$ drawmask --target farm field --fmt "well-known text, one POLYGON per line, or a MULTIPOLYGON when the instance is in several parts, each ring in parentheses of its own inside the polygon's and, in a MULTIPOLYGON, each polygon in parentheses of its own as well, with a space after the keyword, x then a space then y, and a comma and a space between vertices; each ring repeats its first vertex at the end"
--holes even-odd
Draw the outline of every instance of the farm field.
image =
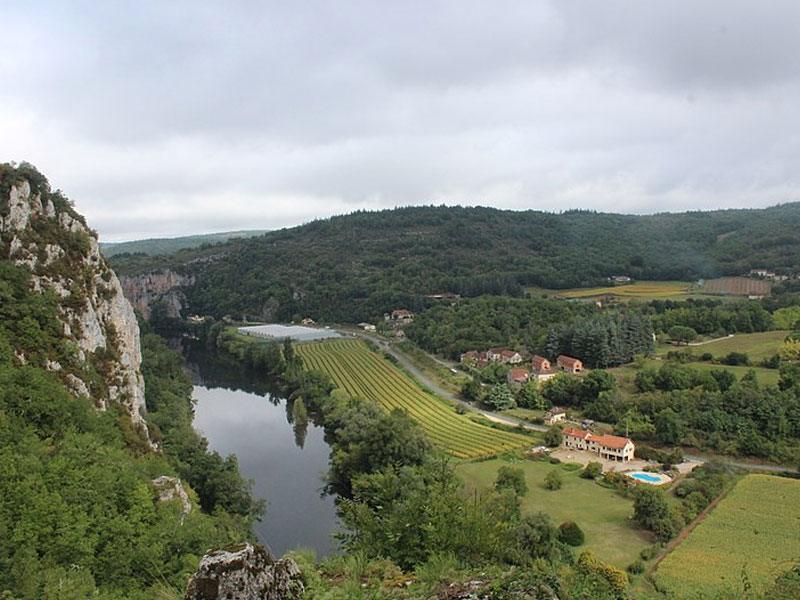
POLYGON ((642 281, 631 284, 593 288, 582 288, 557 292, 558 295, 568 299, 591 298, 602 296, 612 296, 619 299, 637 299, 641 300, 656 299, 679 299, 689 294, 690 284, 685 282, 642 281))
POLYGON ((586 543, 575 550, 591 550, 608 562, 623 569, 639 557, 639 551, 655 542, 649 533, 637 527, 630 518, 633 513, 633 501, 622 496, 613 490, 602 487, 592 481, 578 477, 580 471, 565 471, 561 465, 552 465, 546 461, 519 461, 512 464, 502 460, 497 459, 486 461, 461 464, 455 469, 468 486, 480 491, 490 489, 494 484, 499 467, 509 465, 523 469, 529 490, 521 500, 523 513, 532 514, 540 511, 550 514, 556 526, 567 520, 574 520, 585 533, 586 543), (544 479, 549 471, 559 469, 563 477, 563 486, 560 490, 550 491, 544 488, 544 479))
POLYGON ((772 582, 778 574, 790 567, 800 554, 800 512, 800 481, 766 475, 749 475, 740 481, 728 495, 709 514, 659 565, 654 575, 659 587, 669 590, 676 597, 688 597, 699 592, 723 594, 741 590, 743 569, 756 591, 760 590, 772 582))
POLYGON ((337 340, 325 342, 296 345, 296 351, 302 358, 306 368, 320 370, 328 374, 336 385, 351 395, 376 402, 388 410, 398 408, 404 410, 421 425, 433 443, 457 458, 472 458, 500 453, 518 448, 535 445, 536 441, 526 436, 498 430, 473 422, 465 416, 458 415, 453 408, 420 389, 416 384, 381 356, 373 352, 360 340, 337 340))
POLYGON ((735 295, 739 296, 758 295, 767 295, 770 293, 772 284, 768 281, 743 277, 727 277, 723 278, 706 280, 702 287, 696 288, 699 293, 714 295, 735 295))

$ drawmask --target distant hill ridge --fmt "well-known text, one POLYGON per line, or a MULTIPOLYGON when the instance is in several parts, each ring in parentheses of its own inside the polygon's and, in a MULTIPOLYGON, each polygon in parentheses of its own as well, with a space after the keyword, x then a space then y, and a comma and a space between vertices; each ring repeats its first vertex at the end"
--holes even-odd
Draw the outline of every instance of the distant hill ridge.
POLYGON ((217 246, 152 257, 122 257, 113 261, 116 270, 123 275, 138 276, 169 268, 193 279, 184 290, 189 311, 201 313, 287 320, 309 316, 318 320, 357 322, 398 307, 415 308, 423 295, 448 292, 469 296, 485 294, 521 295, 524 286, 567 288, 602 284, 609 275, 625 275, 636 279, 691 280, 743 273, 758 266, 790 273, 800 265, 800 202, 766 208, 659 214, 640 216, 574 210, 558 214, 535 211, 511 211, 477 207, 413 207, 371 212, 358 212, 271 232, 255 238, 233 240, 217 246))
POLYGON ((100 247, 101 251, 105 257, 109 258, 116 255, 126 253, 133 254, 142 253, 149 256, 172 253, 184 249, 191 249, 199 247, 205 244, 217 244, 233 239, 252 237, 264 234, 270 230, 240 230, 236 231, 223 232, 166 238, 153 238, 123 242, 101 242, 100 247))

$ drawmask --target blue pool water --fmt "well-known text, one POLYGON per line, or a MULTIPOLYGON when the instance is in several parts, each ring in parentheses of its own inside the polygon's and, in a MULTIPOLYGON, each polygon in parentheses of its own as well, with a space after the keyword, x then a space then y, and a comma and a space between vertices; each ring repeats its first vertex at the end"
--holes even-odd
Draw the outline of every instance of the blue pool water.
POLYGON ((629 475, 633 478, 651 483, 657 483, 661 481, 660 477, 655 476, 644 473, 636 473, 632 473, 629 475))

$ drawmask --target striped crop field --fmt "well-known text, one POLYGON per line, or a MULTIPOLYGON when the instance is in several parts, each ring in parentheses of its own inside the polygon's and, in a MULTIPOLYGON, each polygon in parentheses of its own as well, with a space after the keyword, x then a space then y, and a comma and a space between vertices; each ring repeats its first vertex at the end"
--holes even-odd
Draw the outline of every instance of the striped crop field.
POLYGON ((432 442, 446 452, 456 457, 465 459, 496 454, 534 444, 532 440, 522 435, 498 430, 473 422, 421 389, 411 380, 381 356, 371 351, 362 340, 336 340, 295 346, 296 351, 302 358, 306 369, 320 370, 328 374, 336 385, 352 396, 374 401, 389 411, 399 407, 420 424, 432 442))
POLYGON ((705 597, 728 598, 739 597, 744 572, 755 591, 763 592, 775 578, 795 564, 800 556, 800 480, 755 474, 741 479, 732 490, 660 564, 653 575, 659 587, 675 598, 705 597))

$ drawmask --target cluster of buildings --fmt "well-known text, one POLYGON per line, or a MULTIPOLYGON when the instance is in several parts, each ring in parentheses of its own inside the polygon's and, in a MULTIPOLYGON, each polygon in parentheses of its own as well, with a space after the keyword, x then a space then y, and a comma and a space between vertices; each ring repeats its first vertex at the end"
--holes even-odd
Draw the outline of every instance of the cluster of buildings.
POLYGON ((789 276, 785 275, 779 275, 772 271, 764 268, 756 268, 750 270, 749 275, 752 277, 762 278, 774 281, 784 281, 789 279, 789 276))
MULTIPOLYGON (((513 386, 520 385, 532 379, 539 381, 545 381, 555 376, 559 371, 571 373, 579 373, 585 369, 581 360, 564 355, 559 355, 556 360, 556 369, 553 368, 551 361, 544 357, 535 354, 530 364, 530 368, 517 367, 510 369, 507 375, 507 383, 513 386)), ((515 365, 522 363, 523 359, 519 352, 505 348, 492 348, 485 352, 469 351, 461 355, 461 362, 478 368, 483 367, 490 363, 497 362, 515 365)))

